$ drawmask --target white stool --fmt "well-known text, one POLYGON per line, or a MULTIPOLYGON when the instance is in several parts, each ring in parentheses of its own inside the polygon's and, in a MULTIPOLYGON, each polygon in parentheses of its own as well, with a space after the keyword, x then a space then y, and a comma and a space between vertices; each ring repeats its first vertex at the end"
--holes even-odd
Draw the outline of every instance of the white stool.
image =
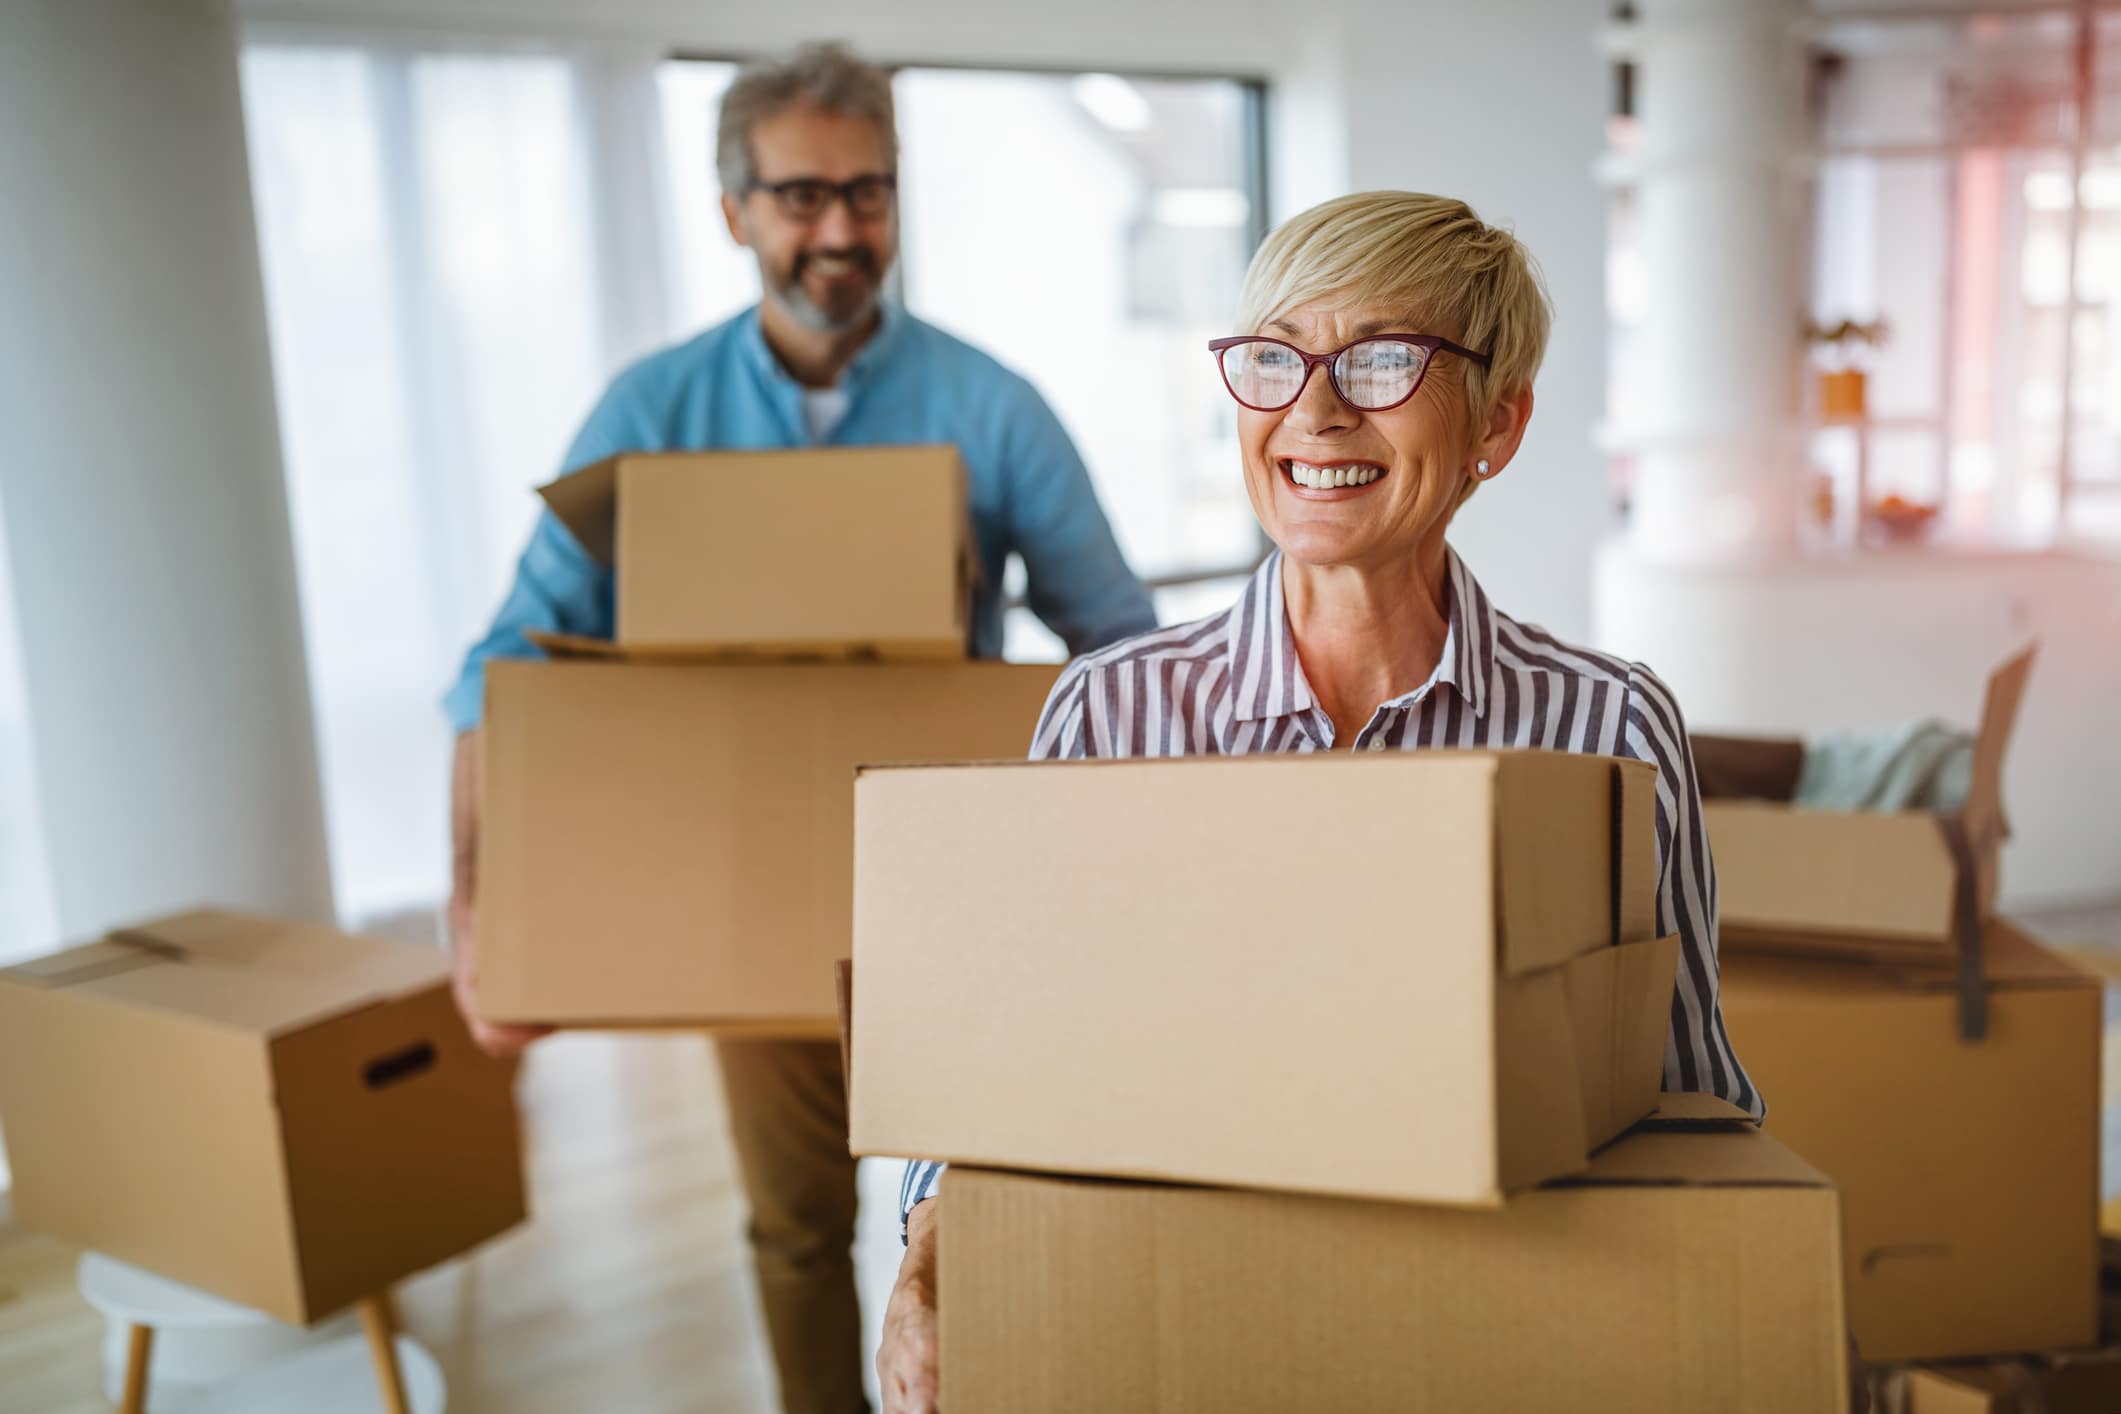
MULTIPOLYGON (((275 1369, 314 1350, 346 1345, 358 1350, 363 1342, 343 1334, 353 1318, 346 1316, 307 1331, 98 1253, 83 1254, 77 1278, 85 1300, 111 1323, 105 1342, 105 1391, 124 1414, 144 1414, 148 1407, 148 1377, 151 1360, 164 1387, 163 1408, 174 1408, 207 1391, 236 1370, 253 1370, 265 1362, 275 1369), (156 1359, 156 1332, 181 1335, 156 1359), (331 1346, 319 1344, 338 1334, 331 1346)), ((437 1383, 429 1393, 439 1398, 441 1373, 417 1343, 395 1336, 395 1318, 386 1292, 357 1303, 370 1364, 369 1394, 380 1394, 385 1414, 411 1414, 400 1353, 410 1346, 437 1383)), ((308 1414, 325 1414, 327 1405, 308 1414)))
MULTIPOLYGON (((345 1414, 368 1414, 381 1407, 372 1353, 361 1336, 348 1335, 293 1353, 210 1390, 197 1402, 184 1406, 185 1414, 345 1414)), ((408 1414, 445 1414, 447 1384, 434 1358, 415 1341, 400 1334, 394 1341, 408 1414)))

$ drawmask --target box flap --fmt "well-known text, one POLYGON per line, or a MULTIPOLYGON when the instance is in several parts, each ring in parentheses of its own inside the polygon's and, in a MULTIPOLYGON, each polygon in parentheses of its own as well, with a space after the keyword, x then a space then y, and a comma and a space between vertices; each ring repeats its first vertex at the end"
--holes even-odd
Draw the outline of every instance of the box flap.
POLYGON ((111 1004, 145 1008, 268 1035, 285 1033, 375 1002, 447 983, 448 961, 438 949, 381 939, 355 937, 322 926, 203 908, 116 931, 104 938, 0 971, 0 984, 75 991, 111 1004))
MULTIPOLYGON (((1958 988, 1956 959, 1948 955, 1853 955, 1800 936, 1763 938, 1760 946, 1726 950, 1720 962, 1726 978, 1735 978, 1760 1005, 1776 1001, 1860 1001, 1891 995, 1948 993, 1958 988)), ((2015 923, 1995 917, 1983 929, 1982 971, 1990 991, 2099 986, 2099 981, 2070 959, 2039 943, 2015 923)))
POLYGON ((2037 647, 2031 645, 1997 669, 1988 680, 1976 741, 1969 793, 1961 812, 1971 836, 1978 841, 1991 832, 2000 836, 2004 825, 2002 810, 2002 776, 2006 750, 2013 731, 2037 647))
POLYGON ((845 642, 801 641, 749 643, 745 644, 625 643, 590 636, 531 630, 524 636, 553 659, 674 664, 834 664, 854 662, 923 660, 938 662, 962 662, 964 654, 932 640, 845 642))
POLYGON ((617 480, 620 457, 612 457, 587 465, 537 489, 539 495, 587 553, 608 568, 615 560, 617 480))
POLYGON ((1587 1137, 1593 1148, 1606 1142, 1655 1110, 1658 1103, 1680 941, 1676 935, 1664 939, 1596 949, 1559 969, 1575 1038, 1575 1069, 1580 1085, 1587 1137))
POLYGON ((1641 1121, 1642 1126, 1671 1129, 1707 1125, 1757 1125, 1747 1112, 1722 1097, 1703 1092, 1666 1092, 1660 1095, 1655 1110, 1641 1121))
POLYGON ((1588 1173, 1548 1186, 1617 1185, 1704 1187, 1832 1187, 1830 1179, 1783 1144, 1762 1132, 1747 1115, 1719 1098, 1705 1095, 1666 1095, 1655 1113, 1592 1158, 1588 1173))
POLYGON ((1656 771, 1650 763, 1580 754, 1503 751, 1494 752, 1498 963, 1504 975, 1517 976, 1558 964, 1603 944, 1646 940, 1654 930, 1655 844, 1653 805, 1656 771), (1586 848, 1585 821, 1599 821, 1599 840, 1586 848))

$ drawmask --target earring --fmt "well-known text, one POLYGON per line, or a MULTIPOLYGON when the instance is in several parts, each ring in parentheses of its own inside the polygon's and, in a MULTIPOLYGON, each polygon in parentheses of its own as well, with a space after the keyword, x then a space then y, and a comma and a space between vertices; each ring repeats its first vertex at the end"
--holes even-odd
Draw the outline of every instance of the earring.
POLYGON ((1487 459, 1480 459, 1476 466, 1476 474, 1477 478, 1484 481, 1491 476, 1490 463, 1487 459))

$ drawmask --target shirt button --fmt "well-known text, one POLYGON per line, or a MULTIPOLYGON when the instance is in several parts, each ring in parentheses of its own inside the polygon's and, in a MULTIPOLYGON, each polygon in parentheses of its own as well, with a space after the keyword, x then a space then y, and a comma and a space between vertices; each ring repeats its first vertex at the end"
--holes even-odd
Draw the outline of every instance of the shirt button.
POLYGON ((1387 744, 1382 734, 1373 735, 1366 748, 1373 752, 1380 752, 1387 749, 1387 744))

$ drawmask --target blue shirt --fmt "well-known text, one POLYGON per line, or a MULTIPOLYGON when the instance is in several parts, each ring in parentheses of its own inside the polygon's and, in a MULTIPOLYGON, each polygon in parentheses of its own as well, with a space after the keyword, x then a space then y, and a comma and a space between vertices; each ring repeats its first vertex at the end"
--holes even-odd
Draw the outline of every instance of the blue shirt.
MULTIPOLYGON (((1025 560, 1029 606, 1077 654, 1157 626, 1150 600, 1123 560, 1083 463, 1057 417, 1029 383, 984 353, 888 304, 877 331, 854 357, 843 378, 849 403, 825 445, 953 444, 965 462, 982 579, 973 603, 973 655, 998 658, 1002 644, 1001 579, 1012 551, 1025 560)), ((648 357, 618 375, 566 454, 567 471, 625 452, 795 448, 811 445, 799 386, 769 350, 755 307, 687 342, 648 357)), ((609 638, 614 630, 614 578, 549 511, 541 515, 490 630, 470 651, 444 706, 458 733, 480 724, 485 663, 491 657, 541 657, 526 633, 538 630, 609 638)))

